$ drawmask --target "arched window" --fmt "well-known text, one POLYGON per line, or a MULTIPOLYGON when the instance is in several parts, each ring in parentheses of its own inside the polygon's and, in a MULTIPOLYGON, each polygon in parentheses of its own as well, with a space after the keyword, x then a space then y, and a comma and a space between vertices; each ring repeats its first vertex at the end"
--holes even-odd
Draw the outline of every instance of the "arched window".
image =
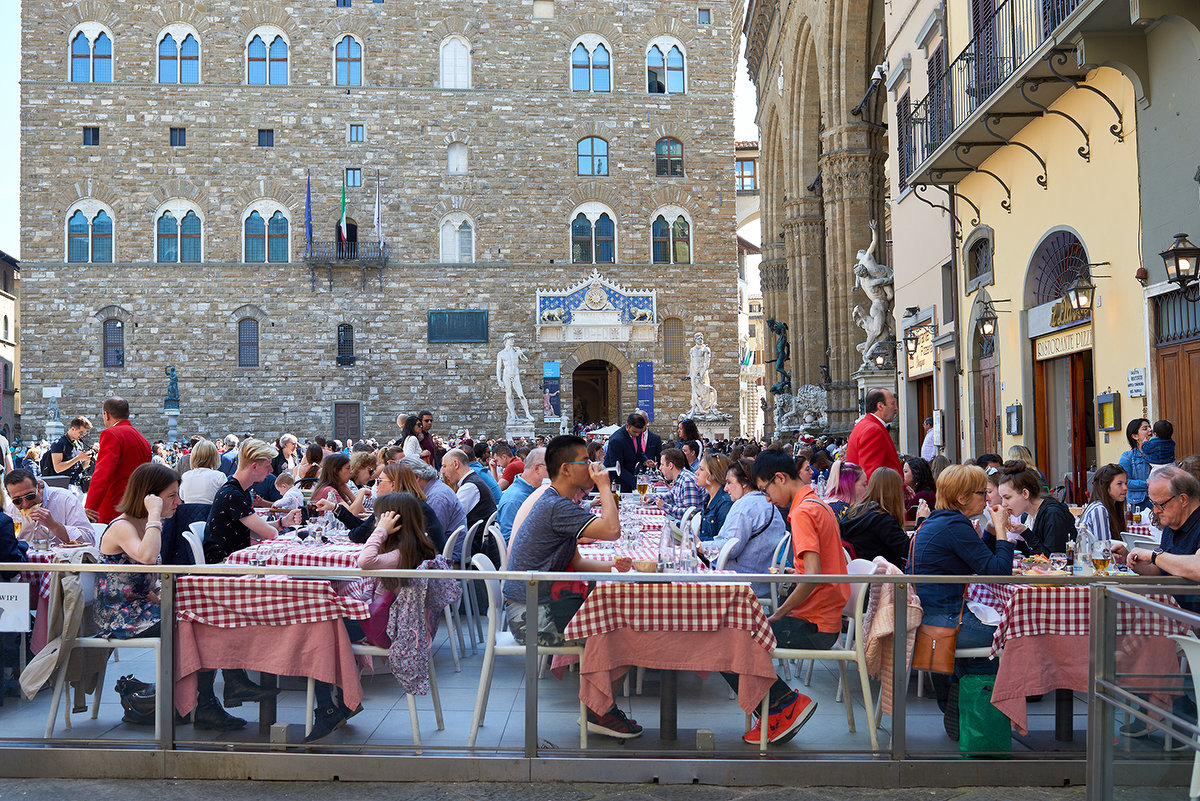
POLYGON ((9 337, 9 319, 6 314, 3 318, 3 339, 8 341, 9 337))
POLYGON ((608 208, 596 203, 589 203, 577 211, 571 222, 571 255, 572 263, 615 263, 616 242, 614 216, 608 208))
POLYGON ((269 75, 269 82, 273 85, 288 85, 288 45, 282 36, 276 36, 270 46, 269 75))
POLYGON ((464 213, 457 212, 446 216, 442 221, 439 230, 439 254, 441 263, 471 263, 475 262, 474 249, 474 231, 473 222, 464 213))
POLYGON ((284 263, 289 260, 288 237, 288 221, 281 211, 276 211, 269 220, 268 227, 268 246, 267 251, 268 261, 276 263, 284 263))
POLYGON ((99 210, 92 221, 91 261, 95 263, 111 263, 113 259, 113 252, 112 241, 113 229, 112 218, 103 210, 99 210))
POLYGON ((180 47, 180 84, 198 84, 200 75, 199 54, 199 45, 195 37, 190 34, 185 37, 180 47))
POLYGON ((81 30, 71 42, 71 82, 89 82, 91 73, 91 46, 85 34, 81 30))
POLYGON ((347 35, 338 41, 335 50, 335 84, 341 86, 362 85, 362 46, 353 36, 347 35))
POLYGON ((244 233, 245 241, 244 245, 246 262, 264 262, 266 257, 266 228, 264 220, 258 212, 254 211, 246 219, 244 225, 244 233))
POLYGON ((104 319, 102 335, 103 341, 103 366, 110 369, 122 368, 124 364, 124 326, 121 320, 114 318, 104 319))
POLYGON ((89 262, 89 225, 86 215, 81 211, 77 210, 68 221, 68 233, 67 262, 89 262))
POLYGON ((159 219, 157 225, 157 262, 178 262, 178 225, 175 217, 170 211, 166 211, 159 219))
POLYGON ((648 92, 654 94, 683 94, 686 90, 686 62, 682 47, 675 41, 668 38, 660 37, 648 48, 646 58, 648 92))
POLYGON ((259 323, 257 319, 251 318, 243 318, 238 323, 238 367, 259 367, 259 323))
POLYGON ((175 38, 170 34, 166 34, 159 45, 158 57, 159 71, 159 84, 176 83, 178 79, 178 54, 175 38))
POLYGON ((655 217, 652 223, 652 262, 657 263, 672 263, 679 264, 690 263, 690 223, 684 215, 672 210, 667 210, 655 217))
POLYGON ((102 32, 96 37, 93 48, 92 82, 112 82, 112 43, 107 34, 102 32))
POLYGON ((665 364, 686 364, 688 350, 685 343, 683 321, 677 317, 668 317, 663 320, 662 330, 665 364))
POLYGON ((968 279, 971 280, 980 278, 985 275, 992 272, 992 249, 990 239, 984 237, 976 241, 970 248, 968 255, 968 279))
POLYGON ((679 177, 684 176, 683 165, 683 152, 682 143, 678 140, 668 136, 658 140, 656 144, 655 170, 656 176, 679 177))
POLYGON ((468 172, 468 149, 465 143, 457 142, 453 142, 448 147, 447 151, 448 173, 452 175, 466 175, 468 172))
POLYGON ((610 92, 611 88, 610 52, 606 45, 594 35, 587 35, 572 48, 571 55, 571 87, 573 91, 610 92))
POLYGON ((354 330, 352 325, 344 323, 337 326, 337 364, 340 366, 350 366, 355 363, 354 344, 354 330))
POLYGON ((608 143, 604 139, 597 137, 586 137, 577 143, 577 169, 579 175, 594 175, 601 176, 608 175, 608 143))
POLYGON ((180 224, 180 262, 201 262, 201 221, 194 211, 188 211, 180 224))
POLYGON ((252 85, 265 85, 267 81, 267 48, 261 36, 255 35, 247 46, 247 84, 252 85))
POLYGON ((440 86, 445 89, 471 89, 471 60, 469 43, 463 38, 459 36, 449 36, 441 43, 440 56, 440 86))

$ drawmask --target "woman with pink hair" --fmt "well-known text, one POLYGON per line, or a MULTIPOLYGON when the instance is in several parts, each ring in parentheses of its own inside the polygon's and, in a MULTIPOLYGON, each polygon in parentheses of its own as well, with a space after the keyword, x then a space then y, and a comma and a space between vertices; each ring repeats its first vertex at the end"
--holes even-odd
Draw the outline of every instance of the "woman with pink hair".
POLYGON ((861 502, 866 495, 867 487, 867 480, 864 470, 854 463, 837 460, 832 464, 826 485, 824 498, 835 514, 840 523, 850 508, 861 502))

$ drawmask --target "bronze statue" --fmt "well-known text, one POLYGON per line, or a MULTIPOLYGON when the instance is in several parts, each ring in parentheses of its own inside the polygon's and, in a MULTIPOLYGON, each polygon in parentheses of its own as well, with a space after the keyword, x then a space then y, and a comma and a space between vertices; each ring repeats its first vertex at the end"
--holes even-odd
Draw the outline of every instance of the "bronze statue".
POLYGON ((771 388, 771 392, 776 395, 783 394, 791 394, 791 380, 789 372, 785 369, 785 365, 790 359, 790 343, 787 336, 788 326, 772 317, 767 322, 768 329, 777 336, 776 347, 775 371, 780 375, 780 379, 771 388))

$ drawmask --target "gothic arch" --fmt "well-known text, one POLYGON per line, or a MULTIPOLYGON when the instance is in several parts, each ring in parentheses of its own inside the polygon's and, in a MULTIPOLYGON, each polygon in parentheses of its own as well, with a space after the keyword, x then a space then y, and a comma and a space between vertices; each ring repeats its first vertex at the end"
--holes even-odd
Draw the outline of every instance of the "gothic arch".
POLYGON ((589 118, 574 125, 569 134, 569 142, 572 146, 580 140, 589 137, 600 137, 611 143, 614 137, 621 133, 614 122, 607 120, 601 120, 589 118))
POLYGON ((158 208, 172 198, 183 198, 191 201, 200 207, 202 211, 207 212, 210 206, 207 192, 186 178, 179 177, 171 179, 160 185, 153 191, 146 206, 152 208, 158 208))
POLYGON ((695 46, 695 39, 693 27, 684 21, 680 17, 663 14, 657 14, 646 22, 643 28, 644 32, 649 35, 644 37, 647 43, 655 37, 663 35, 673 36, 681 42, 690 54, 695 46))
POLYGON ((627 211, 624 195, 618 190, 604 183, 595 181, 588 181, 575 187, 566 197, 566 205, 573 209, 587 202, 592 201, 603 203, 613 210, 620 217, 624 217, 627 211))
POLYGON ((479 25, 473 20, 459 15, 453 15, 432 25, 429 30, 429 36, 436 45, 449 36, 457 34, 464 37, 474 46, 472 38, 480 33, 479 25))
POLYGON ((244 22, 241 27, 244 39, 248 40, 252 31, 259 26, 266 25, 275 26, 285 33, 289 42, 295 43, 302 37, 302 33, 295 23, 291 15, 278 3, 269 1, 259 0, 252 4, 249 12, 244 16, 244 22))
POLYGON ((210 17, 206 14, 199 11, 190 3, 185 0, 175 0, 165 4, 154 10, 159 22, 155 27, 159 30, 176 23, 186 23, 195 28, 200 37, 203 45, 209 42, 210 24, 210 17))
POLYGON ((232 201, 234 208, 243 209, 255 202, 264 198, 273 199, 286 209, 290 210, 302 207, 303 203, 302 198, 296 196, 290 188, 268 177, 258 179, 238 191, 234 196, 232 201))
POLYGON ((443 197, 433 208, 435 217, 439 221, 448 214, 455 212, 460 212, 466 214, 478 223, 480 219, 481 211, 471 199, 460 196, 443 197))
POLYGON ((133 319, 132 313, 119 305, 115 304, 110 304, 100 309, 93 315, 95 319, 101 323, 108 319, 119 319, 125 327, 131 326, 133 319))
POLYGON ((236 329, 236 327, 239 321, 248 318, 252 318, 259 322, 260 328, 264 328, 270 325, 269 317, 264 310, 254 304, 244 304, 233 311, 229 316, 236 329))
POLYGON ((122 17, 114 11, 109 3, 102 0, 84 0, 76 5, 68 8, 59 14, 59 19, 64 33, 70 31, 83 22, 98 22, 109 28, 115 37, 122 35, 126 32, 122 17))
POLYGON ((66 208, 80 200, 90 198, 97 200, 115 211, 121 207, 121 201, 126 198, 112 189, 91 178, 86 179, 71 185, 62 192, 62 207, 66 208))
POLYGON ((623 381, 633 376, 633 365, 623 353, 611 344, 605 343, 587 343, 575 350, 562 364, 561 373, 566 376, 571 375, 579 366, 588 361, 599 360, 612 363, 621 374, 623 381))
POLYGON ((454 143, 461 143, 466 145, 470 148, 474 144, 470 135, 471 134, 456 130, 448 133, 443 137, 443 143, 446 147, 454 143))
POLYGON ((681 189, 672 187, 668 187, 655 190, 650 193, 650 203, 646 204, 648 209, 654 209, 666 206, 678 206, 687 210, 690 215, 694 210, 700 208, 700 204, 689 194, 681 189))
POLYGON ((653 137, 652 144, 665 137, 673 138, 681 142, 684 148, 685 170, 687 165, 687 160, 689 156, 689 149, 693 142, 689 132, 685 129, 679 128, 674 126, 658 125, 653 130, 652 135, 653 137))
POLYGON ((561 33, 562 37, 569 43, 581 36, 588 33, 597 34, 606 39, 614 48, 618 47, 622 37, 621 33, 608 18, 597 15, 583 15, 574 19, 562 28, 561 33))

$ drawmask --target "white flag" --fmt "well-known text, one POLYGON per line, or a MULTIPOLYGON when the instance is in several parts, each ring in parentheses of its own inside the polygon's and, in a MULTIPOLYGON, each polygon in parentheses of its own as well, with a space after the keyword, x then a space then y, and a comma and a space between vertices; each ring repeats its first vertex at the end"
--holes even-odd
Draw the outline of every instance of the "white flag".
POLYGON ((374 213, 374 226, 378 241, 381 246, 383 245, 383 239, 381 223, 381 210, 378 171, 377 173, 376 190, 376 195, 374 213))

